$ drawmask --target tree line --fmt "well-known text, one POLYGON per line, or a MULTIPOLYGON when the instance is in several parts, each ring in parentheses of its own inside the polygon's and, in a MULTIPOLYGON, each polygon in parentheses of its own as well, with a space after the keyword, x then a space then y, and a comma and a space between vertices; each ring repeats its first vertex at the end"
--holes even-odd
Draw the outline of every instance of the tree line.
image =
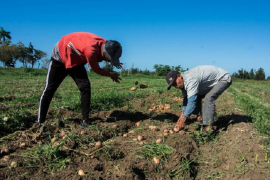
MULTIPOLYGON (((29 44, 27 48, 23 43, 19 41, 16 45, 11 43, 11 39, 10 32, 7 31, 0 27, 0 60, 3 64, 4 67, 15 67, 16 62, 18 61, 22 62, 23 66, 27 68, 27 64, 30 64, 32 68, 33 68, 35 64, 47 55, 46 53, 40 50, 34 48, 34 47, 31 42, 29 44)), ((45 59, 42 65, 46 67, 46 62, 48 62, 49 61, 45 59)))
MULTIPOLYGON (((251 71, 244 70, 243 68, 239 70, 237 71, 239 72, 234 72, 232 75, 232 77, 236 78, 245 79, 261 80, 265 80, 265 73, 263 68, 259 68, 257 71, 253 69, 249 70, 251 71)), ((270 76, 269 77, 268 75, 267 80, 270 80, 270 76)))
MULTIPOLYGON (((166 76, 171 70, 175 70, 181 73, 182 72, 186 71, 181 66, 181 65, 176 66, 172 66, 159 64, 155 64, 153 67, 153 69, 156 71, 149 71, 148 69, 142 70, 138 68, 134 68, 134 63, 130 69, 123 67, 122 67, 121 71, 121 75, 140 74, 145 75, 149 75, 166 76)), ((113 71, 113 67, 110 63, 106 62, 105 62, 102 68, 110 72, 115 72, 113 71)))
MULTIPOLYGON (((19 61, 23 64, 23 67, 27 67, 27 64, 31 64, 32 69, 38 61, 42 61, 42 68, 46 68, 49 62, 49 60, 46 53, 40 50, 34 48, 31 42, 29 44, 27 48, 20 40, 17 44, 11 44, 11 36, 9 32, 0 27, 0 60, 3 64, 4 67, 15 67, 16 62, 19 61)), ((181 73, 182 72, 187 71, 180 65, 176 66, 172 66, 159 64, 155 64, 153 67, 154 71, 152 72, 146 69, 145 70, 141 70, 137 68, 134 68, 134 64, 130 69, 122 68, 121 74, 125 75, 134 74, 138 74, 151 75, 151 74, 159 76, 166 76, 171 70, 175 70, 181 73)), ((257 71, 252 69, 248 72, 242 68, 236 72, 232 73, 232 77, 237 78, 244 79, 265 80, 265 73, 263 68, 259 68, 257 71)), ((109 72, 113 72, 113 66, 106 62, 102 68, 108 70, 109 72)), ((270 76, 268 76, 266 80, 270 80, 270 76)))

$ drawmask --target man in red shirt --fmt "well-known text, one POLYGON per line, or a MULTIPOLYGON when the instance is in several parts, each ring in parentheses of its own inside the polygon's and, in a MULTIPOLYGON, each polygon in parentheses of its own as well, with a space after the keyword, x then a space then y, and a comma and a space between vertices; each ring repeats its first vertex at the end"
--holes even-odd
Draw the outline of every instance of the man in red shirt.
POLYGON ((47 75, 46 84, 43 92, 41 96, 38 114, 38 123, 42 123, 45 122, 46 117, 51 100, 55 92, 61 83, 67 75, 71 76, 75 82, 81 93, 81 104, 82 114, 83 120, 81 126, 84 127, 88 127, 90 123, 88 118, 89 118, 90 107, 91 97, 91 89, 90 82, 88 78, 86 70, 84 66, 87 62, 92 70, 96 73, 102 76, 107 76, 111 78, 114 82, 120 83, 119 74, 115 73, 111 73, 105 70, 100 68, 99 63, 104 60, 111 63, 111 64, 119 69, 123 67, 119 60, 122 54, 122 47, 120 43, 116 41, 110 40, 108 41, 94 34, 85 32, 75 32, 62 37, 59 42, 57 42, 52 51, 51 60, 48 71, 47 75))

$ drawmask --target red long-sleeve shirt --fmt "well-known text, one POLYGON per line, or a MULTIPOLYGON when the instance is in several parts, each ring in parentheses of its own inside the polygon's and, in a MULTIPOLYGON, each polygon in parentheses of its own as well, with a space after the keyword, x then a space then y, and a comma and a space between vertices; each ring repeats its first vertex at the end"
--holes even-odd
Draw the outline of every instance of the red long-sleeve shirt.
POLYGON ((88 63, 93 71, 98 74, 104 76, 110 76, 109 72, 100 68, 99 63, 103 60, 105 60, 102 51, 102 47, 106 41, 105 39, 101 37, 91 33, 83 32, 75 32, 62 37, 58 44, 59 51, 62 61, 65 65, 66 68, 71 68, 78 65, 88 63))

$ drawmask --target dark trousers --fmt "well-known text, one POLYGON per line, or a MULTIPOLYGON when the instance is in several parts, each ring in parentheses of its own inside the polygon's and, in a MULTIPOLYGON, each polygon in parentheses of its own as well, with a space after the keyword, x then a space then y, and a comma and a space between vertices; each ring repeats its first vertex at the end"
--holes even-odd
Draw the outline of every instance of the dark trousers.
POLYGON ((66 69, 64 64, 61 62, 52 59, 51 63, 50 63, 47 75, 46 84, 43 92, 41 96, 40 101, 38 116, 38 122, 42 123, 45 121, 49 106, 53 96, 59 86, 65 78, 69 74, 75 82, 80 91, 81 97, 81 107, 83 120, 88 120, 89 116, 90 109, 91 95, 91 89, 90 82, 87 75, 84 65, 75 66, 75 67, 68 69, 66 69))

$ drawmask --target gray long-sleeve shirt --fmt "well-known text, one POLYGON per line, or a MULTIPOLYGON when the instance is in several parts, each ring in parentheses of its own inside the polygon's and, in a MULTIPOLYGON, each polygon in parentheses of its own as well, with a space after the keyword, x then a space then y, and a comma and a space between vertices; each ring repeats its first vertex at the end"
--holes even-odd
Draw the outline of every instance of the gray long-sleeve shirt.
POLYGON ((183 104, 183 108, 182 111, 185 111, 184 116, 189 117, 192 112, 195 108, 196 105, 197 95, 204 95, 208 92, 220 81, 225 81, 230 82, 231 78, 229 72, 216 66, 205 65, 203 66, 199 66, 182 73, 183 78, 184 82, 184 88, 182 91, 183 97, 189 99, 183 104))

